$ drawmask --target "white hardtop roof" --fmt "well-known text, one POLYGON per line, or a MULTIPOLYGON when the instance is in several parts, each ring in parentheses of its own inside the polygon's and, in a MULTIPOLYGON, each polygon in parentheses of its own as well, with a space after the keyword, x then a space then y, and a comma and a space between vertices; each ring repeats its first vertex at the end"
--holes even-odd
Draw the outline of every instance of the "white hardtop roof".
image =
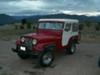
POLYGON ((51 21, 56 22, 54 21, 63 22, 79 22, 79 20, 75 19, 39 19, 39 23, 41 21, 51 21))

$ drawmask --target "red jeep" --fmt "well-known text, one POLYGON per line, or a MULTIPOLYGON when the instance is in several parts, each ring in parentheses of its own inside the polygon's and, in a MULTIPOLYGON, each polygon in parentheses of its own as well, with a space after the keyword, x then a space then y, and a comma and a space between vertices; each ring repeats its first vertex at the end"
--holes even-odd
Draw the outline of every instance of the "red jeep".
POLYGON ((43 66, 47 66, 51 65, 54 59, 54 52, 63 52, 67 54, 74 54, 76 49, 76 44, 78 44, 79 36, 79 21, 74 19, 40 19, 39 22, 38 28, 36 32, 27 34, 20 37, 21 38, 16 41, 16 48, 13 48, 13 51, 17 53, 20 58, 25 59, 26 59, 33 56, 37 56, 39 60, 39 64, 43 66))

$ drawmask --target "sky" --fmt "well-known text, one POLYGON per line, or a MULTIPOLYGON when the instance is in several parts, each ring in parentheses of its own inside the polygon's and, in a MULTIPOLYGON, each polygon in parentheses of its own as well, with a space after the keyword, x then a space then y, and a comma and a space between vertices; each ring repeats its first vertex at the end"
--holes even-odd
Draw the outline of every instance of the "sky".
POLYGON ((74 15, 72 14, 80 15, 95 16, 100 15, 100 0, 0 0, 0 14, 4 14, 3 13, 11 15, 23 15, 21 16, 26 15, 38 15, 47 14, 51 14, 60 13, 69 14, 74 15))

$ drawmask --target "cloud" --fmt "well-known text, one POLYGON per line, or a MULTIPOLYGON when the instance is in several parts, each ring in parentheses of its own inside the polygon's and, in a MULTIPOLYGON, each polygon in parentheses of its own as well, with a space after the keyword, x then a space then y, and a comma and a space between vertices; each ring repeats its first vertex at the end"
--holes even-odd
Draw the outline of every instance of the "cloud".
POLYGON ((64 10, 66 11, 60 11, 65 14, 76 15, 81 15, 92 16, 96 16, 100 15, 100 12, 95 11, 97 12, 94 11, 90 12, 83 12, 77 11, 79 12, 74 11, 70 11, 64 10))
POLYGON ((0 0, 1 2, 8 1, 14 1, 12 0, 0 0))
POLYGON ((21 0, 0 0, 0 2, 5 2, 16 1, 23 1, 21 0))
POLYGON ((54 1, 52 0, 50 3, 50 0, 42 0, 47 2, 44 2, 45 4, 44 8, 49 9, 55 9, 60 10, 62 9, 67 10, 65 9, 70 10, 87 10, 85 11, 90 10, 95 10, 95 4, 93 0, 58 0, 54 1))
MULTIPOLYGON (((11 14, 19 12, 26 10, 27 12, 28 10, 39 10, 40 7, 41 7, 42 4, 42 2, 39 1, 31 1, 31 2, 29 0, 20 0, 16 2, 16 1, 9 0, 9 3, 8 0, 7 0, 7 2, 4 2, 4 1, 3 2, 2 1, 0 3, 1 6, 0 6, 0 13, 8 13, 8 14, 10 13, 11 14)), ((6 0, 5 0, 6 1, 6 0)))
MULTIPOLYGON (((100 5, 100 0, 0 0, 0 13, 14 14, 12 15, 17 14, 34 14, 39 13, 37 14, 50 13, 55 13, 53 12, 58 13, 56 12, 70 11, 74 13, 79 13, 77 14, 81 13, 85 13, 83 12, 90 14, 87 12, 100 12, 100 7, 99 9, 100 5)), ((92 14, 96 14, 98 13, 94 13, 92 14)))

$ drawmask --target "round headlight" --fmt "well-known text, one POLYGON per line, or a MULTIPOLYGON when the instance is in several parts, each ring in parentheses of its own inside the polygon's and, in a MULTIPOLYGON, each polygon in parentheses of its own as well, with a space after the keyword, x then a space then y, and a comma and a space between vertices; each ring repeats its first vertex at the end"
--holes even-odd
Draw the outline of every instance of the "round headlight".
POLYGON ((37 44, 37 40, 35 39, 33 39, 33 43, 32 41, 33 45, 35 45, 37 44))
POLYGON ((25 40, 25 38, 23 36, 21 39, 21 42, 24 42, 25 40))

